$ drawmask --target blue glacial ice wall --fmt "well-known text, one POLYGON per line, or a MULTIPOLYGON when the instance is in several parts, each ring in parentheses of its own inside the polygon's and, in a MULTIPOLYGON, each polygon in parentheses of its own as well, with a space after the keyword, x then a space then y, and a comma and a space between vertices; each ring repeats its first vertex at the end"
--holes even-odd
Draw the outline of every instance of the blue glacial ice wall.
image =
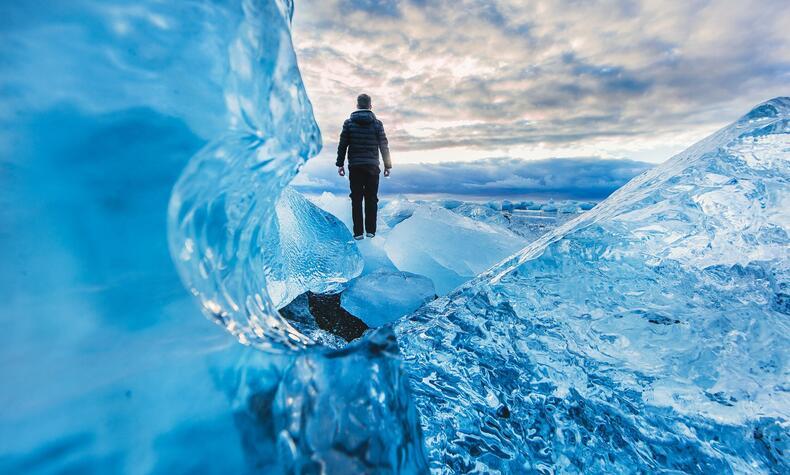
POLYGON ((626 473, 672 470, 687 473, 781 473, 790 470, 788 455, 790 312, 788 288, 790 209, 790 98, 778 98, 762 104, 731 125, 635 179, 587 213, 542 237, 513 257, 395 326, 419 409, 432 468, 438 471, 626 473))
MULTIPOLYGON (((241 473, 280 470, 281 450, 300 442, 297 430, 278 444, 275 437, 286 428, 273 422, 273 400, 297 354, 266 355, 243 345, 201 317, 180 276, 198 293, 224 310, 232 300, 255 311, 267 308, 266 318, 279 318, 272 309, 300 289, 334 284, 359 272, 358 254, 342 252, 338 260, 317 263, 325 281, 313 278, 312 268, 282 261, 284 255, 300 258, 299 249, 320 252, 323 244, 346 246, 347 236, 336 229, 337 221, 290 192, 278 201, 282 189, 305 159, 319 150, 321 140, 299 77, 290 40, 291 2, 275 0, 215 2, 79 1, 69 2, 0 2, 0 299, 3 303, 0 362, 0 472, 6 473, 241 473), (170 239, 183 276, 174 268, 168 243, 168 203, 175 212, 170 239), (189 260, 187 242, 177 240, 187 232, 203 261, 189 260), (294 232, 294 222, 321 225, 321 232, 294 232), (212 280, 193 284, 191 270, 212 280), (269 301, 263 282, 272 285, 276 302, 269 301), (240 298, 237 284, 247 286, 249 300, 240 298)), ((393 446, 395 452, 361 454, 352 461, 371 467, 388 465, 397 472, 421 461, 375 422, 390 424, 389 410, 409 408, 404 385, 391 378, 369 379, 368 389, 393 396, 363 403, 370 393, 347 391, 355 407, 337 406, 348 416, 363 421, 355 412, 381 408, 345 447, 356 450, 360 444, 393 446)), ((398 369, 391 345, 371 343, 358 351, 371 367, 398 369)), ((261 346, 285 348, 308 340, 275 334, 261 346)), ((332 451, 310 451, 313 464, 331 456, 335 467, 344 460, 332 451)), ((403 433, 420 434, 413 418, 402 418, 403 433)), ((309 367, 321 372, 322 352, 301 354, 316 361, 309 367)), ((233 309, 213 315, 238 315, 233 309)))
POLYGON ((0 2, 0 301, 4 302, 0 322, 0 473, 51 473, 186 472, 220 465, 228 471, 244 473, 248 463, 231 404, 218 376, 234 369, 247 350, 203 320, 195 318, 196 309, 173 267, 166 241, 166 209, 172 187, 185 164, 225 122, 222 86, 227 68, 224 53, 243 14, 239 5, 168 4, 159 2, 81 1, 73 2, 0 2))

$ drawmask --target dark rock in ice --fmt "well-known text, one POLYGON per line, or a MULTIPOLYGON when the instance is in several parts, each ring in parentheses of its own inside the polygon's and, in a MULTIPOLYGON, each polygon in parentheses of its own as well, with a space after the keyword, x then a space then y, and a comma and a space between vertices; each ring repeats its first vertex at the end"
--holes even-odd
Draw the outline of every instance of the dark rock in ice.
POLYGON ((358 338, 369 328, 364 322, 341 307, 340 302, 340 294, 316 294, 311 292, 307 292, 307 296, 309 305, 309 309, 319 327, 324 330, 341 337, 349 342, 358 338))

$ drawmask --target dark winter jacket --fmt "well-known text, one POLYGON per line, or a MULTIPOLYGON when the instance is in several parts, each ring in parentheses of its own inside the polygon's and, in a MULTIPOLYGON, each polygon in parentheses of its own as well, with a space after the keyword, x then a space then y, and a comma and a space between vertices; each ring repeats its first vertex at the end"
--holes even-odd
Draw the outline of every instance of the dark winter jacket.
POLYGON ((369 110, 357 110, 344 122, 338 147, 336 166, 343 166, 347 153, 349 166, 362 165, 372 165, 379 166, 379 150, 383 159, 385 168, 388 169, 392 167, 388 146, 387 138, 381 121, 369 110))

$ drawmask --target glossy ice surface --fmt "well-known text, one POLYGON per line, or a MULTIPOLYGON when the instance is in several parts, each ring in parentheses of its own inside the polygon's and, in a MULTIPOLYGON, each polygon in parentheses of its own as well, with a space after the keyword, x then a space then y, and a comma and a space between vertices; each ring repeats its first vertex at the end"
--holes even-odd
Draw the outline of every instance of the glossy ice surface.
MULTIPOLYGON (((302 163, 320 149, 320 138, 290 43, 291 2, 276 0, 212 2, 78 1, 68 2, 5 2, 0 5, 0 316, 0 473, 275 473, 284 471, 354 473, 476 472, 788 472, 788 379, 788 98, 779 98, 759 106, 741 120, 635 180, 600 205, 519 250, 528 240, 493 223, 463 215, 462 203, 447 200, 442 208, 402 202, 383 212, 382 240, 355 245, 338 221, 286 188, 302 163), (371 331, 348 346, 308 324, 290 324, 275 309, 304 289, 331 290, 364 271, 366 276, 409 260, 408 245, 464 279, 484 274, 393 326, 371 331), (201 311, 237 338, 200 318, 201 311), (518 253, 491 269, 487 267, 513 252, 518 253), (469 239, 428 240, 444 235, 469 239)), ((494 211, 518 211, 516 204, 500 202, 494 211)))
POLYGON ((398 269, 426 276, 433 280, 438 294, 443 295, 499 261, 509 256, 524 247, 528 242, 519 236, 502 227, 471 219, 437 206, 418 206, 411 216, 395 226, 387 237, 386 249, 387 255, 398 269))
POLYGON ((269 253, 267 267, 267 290, 277 308, 281 308, 300 294, 309 291, 317 293, 329 293, 337 291, 344 283, 360 274, 365 263, 360 252, 347 228, 338 218, 322 210, 289 186, 284 191, 276 206, 276 224, 278 232, 268 233, 264 241, 264 249, 269 253))
POLYGON ((788 470, 788 353, 790 329, 788 285, 790 210, 790 154, 790 98, 778 98, 761 105, 731 125, 629 183, 591 211, 544 236, 513 257, 395 326, 421 416, 432 467, 440 471, 549 471, 599 473, 671 470, 687 472, 782 472, 788 470))
MULTIPOLYGON (((0 2, 0 299, 3 303, 0 343, 0 473, 276 473, 292 462, 284 433, 296 444, 300 433, 285 426, 294 416, 281 414, 295 405, 273 403, 279 393, 291 395, 300 381, 312 381, 294 362, 310 360, 313 371, 334 375, 337 359, 326 360, 322 349, 277 355, 246 347, 199 315, 201 308, 244 340, 272 350, 300 347, 311 340, 283 323, 274 308, 297 288, 325 289, 360 272, 361 262, 341 224, 293 193, 280 194, 301 163, 320 149, 320 137, 299 75, 290 39, 291 2, 275 0, 213 2, 105 1, 80 0, 65 2, 0 2), (305 259, 304 252, 323 254, 319 260, 305 259), (168 205, 170 201, 170 243, 168 247, 168 205), (294 377, 282 386, 285 372, 294 377)), ((377 441, 378 452, 345 457, 305 442, 298 445, 313 463, 419 472, 422 445, 415 417, 408 417, 405 379, 398 379, 398 360, 389 356, 398 349, 386 341, 362 345, 344 365, 392 371, 392 378, 367 378, 367 386, 393 395, 373 398, 363 389, 342 392, 346 405, 337 404, 337 412, 362 422, 362 412, 379 408, 364 420, 368 432, 338 433, 332 441, 354 452, 377 441), (395 413, 407 437, 392 431, 395 413)))
POLYGON ((399 271, 380 270, 355 279, 343 293, 341 300, 343 308, 364 321, 369 327, 380 327, 412 312, 425 303, 437 297, 433 282, 425 276, 399 271))

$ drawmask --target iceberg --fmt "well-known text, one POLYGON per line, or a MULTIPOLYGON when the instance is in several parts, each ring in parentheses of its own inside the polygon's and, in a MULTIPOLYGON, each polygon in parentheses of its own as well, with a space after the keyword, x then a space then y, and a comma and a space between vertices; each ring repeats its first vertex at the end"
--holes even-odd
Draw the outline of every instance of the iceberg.
POLYGON ((599 473, 676 471, 691 473, 785 472, 789 469, 787 429, 790 401, 786 355, 790 343, 788 298, 790 206, 788 152, 790 145, 790 98, 778 98, 760 105, 741 119, 628 183, 592 210, 559 227, 444 298, 431 303, 395 325, 422 422, 431 465, 434 470, 503 472, 544 471, 599 473))
POLYGON ((458 214, 479 221, 506 228, 513 233, 524 238, 526 242, 531 242, 551 230, 574 218, 579 214, 594 208, 593 203, 568 200, 561 203, 561 207, 557 208, 553 201, 546 203, 537 203, 529 201, 512 202, 505 200, 501 202, 491 201, 484 204, 472 202, 463 202, 451 210, 458 214))
POLYGON ((412 312, 425 303, 436 298, 436 293, 433 282, 427 277, 406 272, 396 271, 377 271, 354 280, 343 293, 341 299, 342 307, 365 322, 370 327, 380 327, 412 312))
POLYGON ((442 295, 519 250, 527 244, 523 239, 504 228, 473 220, 437 206, 418 205, 411 216, 396 225, 387 236, 386 253, 398 269, 428 277, 434 282, 437 292, 442 295), (474 252, 470 252, 469 246, 474 244, 474 252))
POLYGON ((440 199, 442 200, 438 200, 438 204, 447 209, 451 210, 456 208, 465 203, 461 201, 454 199, 440 199))
POLYGON ((540 209, 545 212, 557 212, 558 208, 556 204, 555 204, 553 200, 549 200, 548 202, 541 205, 540 209))

